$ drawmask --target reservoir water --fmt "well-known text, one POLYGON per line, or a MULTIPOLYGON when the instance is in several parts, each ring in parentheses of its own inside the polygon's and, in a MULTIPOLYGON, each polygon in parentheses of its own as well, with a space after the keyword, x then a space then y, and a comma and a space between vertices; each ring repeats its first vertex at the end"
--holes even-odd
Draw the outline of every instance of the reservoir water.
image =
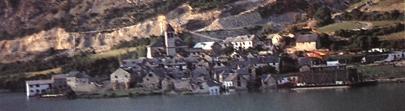
POLYGON ((27 99, 24 93, 0 93, 0 111, 214 111, 299 111, 340 111, 344 110, 357 111, 405 111, 405 84, 401 83, 393 83, 391 84, 380 84, 376 86, 363 87, 359 88, 339 89, 316 90, 306 91, 295 91, 276 89, 263 92, 254 92, 213 96, 208 95, 166 96, 162 95, 154 96, 147 96, 128 98, 94 99, 76 99, 72 100, 60 99, 41 99, 33 98, 27 99))

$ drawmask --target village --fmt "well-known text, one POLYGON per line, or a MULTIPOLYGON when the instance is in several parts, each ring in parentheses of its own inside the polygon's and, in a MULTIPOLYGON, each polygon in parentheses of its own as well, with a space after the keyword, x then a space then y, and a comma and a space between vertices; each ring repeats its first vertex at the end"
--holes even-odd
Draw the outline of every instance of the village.
MULTIPOLYGON (((119 91, 135 89, 140 89, 144 91, 156 92, 160 94, 178 95, 179 94, 204 94, 217 95, 249 90, 254 89, 258 89, 262 90, 276 88, 286 83, 296 83, 309 78, 304 77, 314 73, 312 70, 335 69, 343 69, 343 71, 319 76, 316 81, 325 84, 344 84, 361 81, 355 70, 354 75, 352 70, 346 68, 346 61, 342 60, 328 61, 323 60, 323 56, 327 55, 325 49, 320 49, 320 37, 316 34, 311 33, 298 35, 290 34, 278 35, 280 34, 271 34, 264 40, 260 40, 256 35, 248 35, 233 37, 229 37, 224 40, 208 42, 200 42, 191 47, 177 36, 175 31, 171 25, 167 24, 164 34, 164 41, 157 41, 147 47, 147 57, 142 57, 138 59, 127 59, 119 61, 120 66, 115 72, 111 73, 109 81, 102 81, 98 78, 88 76, 85 72, 75 71, 65 74, 52 75, 52 79, 48 80, 34 80, 26 81, 26 85, 27 97, 40 95, 44 96, 55 96, 64 94, 67 92, 81 92, 87 94, 98 94, 108 92, 115 95, 114 91, 119 91), (288 63, 281 59, 276 50, 279 50, 280 41, 283 38, 295 38, 295 47, 287 48, 287 53, 295 53, 299 51, 311 52, 305 54, 305 57, 300 57, 297 64, 292 67, 297 67, 303 78, 298 78, 298 76, 288 76, 275 78, 274 75, 280 73, 280 66, 288 63), (323 79, 333 76, 337 79, 326 81, 323 79), (256 49, 256 53, 251 52, 256 49)), ((394 61, 404 59, 405 52, 395 55, 394 61)), ((306 82, 302 82, 294 85, 302 85, 306 82)), ((317 75, 327 73, 325 71, 317 75)), ((314 82, 314 78, 308 81, 314 82)), ((130 91, 127 95, 133 95, 130 91)), ((366 56, 363 61, 366 62, 366 56)))

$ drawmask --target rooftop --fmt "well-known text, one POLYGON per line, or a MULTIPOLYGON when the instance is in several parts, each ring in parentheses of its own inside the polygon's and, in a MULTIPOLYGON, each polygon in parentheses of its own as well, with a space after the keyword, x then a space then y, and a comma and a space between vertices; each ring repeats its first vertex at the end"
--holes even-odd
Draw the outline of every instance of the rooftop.
POLYGON ((32 85, 33 84, 51 84, 54 82, 51 80, 29 80, 31 81, 26 81, 26 84, 32 85))
POLYGON ((306 35, 301 35, 297 36, 296 41, 297 42, 316 42, 318 39, 318 35, 316 34, 304 34, 306 35))

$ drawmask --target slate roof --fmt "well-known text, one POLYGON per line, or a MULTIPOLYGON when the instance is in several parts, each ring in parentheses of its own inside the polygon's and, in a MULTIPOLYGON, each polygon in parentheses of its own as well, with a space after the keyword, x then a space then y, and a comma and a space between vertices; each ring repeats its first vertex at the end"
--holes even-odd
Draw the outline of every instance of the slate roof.
POLYGON ((280 57, 279 57, 275 55, 267 55, 261 58, 264 58, 261 60, 265 63, 279 63, 280 61, 280 57))
POLYGON ((318 39, 318 35, 316 34, 307 34, 303 35, 300 35, 296 37, 296 42, 316 42, 318 39))
POLYGON ((241 68, 249 66, 251 63, 248 61, 236 61, 231 63, 231 68, 233 69, 237 69, 239 65, 241 68))
POLYGON ((224 41, 223 39, 223 44, 228 44, 234 41, 235 37, 227 37, 224 41))
POLYGON ((238 74, 231 74, 226 78, 225 77, 224 81, 230 81, 235 80, 238 76, 238 74))
POLYGON ((298 66, 300 67, 306 65, 310 66, 311 64, 312 58, 308 57, 301 57, 299 58, 298 59, 298 66))
POLYGON ((221 86, 221 85, 217 83, 210 79, 209 78, 206 82, 209 87, 217 86, 221 86))
POLYGON ((238 69, 234 72, 241 75, 250 75, 249 70, 248 68, 240 68, 242 69, 238 69))
POLYGON ((84 72, 75 71, 68 73, 67 77, 71 77, 82 78, 89 78, 89 76, 84 72))
POLYGON ((179 39, 175 39, 175 46, 187 46, 189 45, 185 42, 179 39))
POLYGON ((255 39, 255 35, 246 35, 242 36, 238 36, 232 41, 235 42, 240 42, 251 41, 255 39))
POLYGON ((32 85, 35 84, 51 84, 54 82, 51 80, 33 80, 29 81, 26 81, 26 84, 32 85))
POLYGON ((213 71, 219 74, 222 73, 227 72, 225 73, 229 73, 231 70, 231 68, 226 66, 222 66, 220 67, 216 67, 212 69, 213 71))
POLYGON ((159 76, 159 79, 162 80, 166 77, 167 74, 165 69, 156 69, 151 71, 156 75, 159 76))
POLYGON ((164 41, 163 40, 159 40, 154 43, 149 46, 151 47, 165 47, 164 41))
POLYGON ((167 26, 166 31, 169 32, 175 32, 174 28, 169 24, 167 24, 167 26))
POLYGON ((52 75, 52 79, 66 79, 67 75, 65 74, 60 74, 56 75, 52 75))
POLYGON ((199 76, 209 77, 210 75, 209 71, 205 68, 203 68, 199 67, 201 68, 196 68, 196 69, 192 71, 192 74, 194 78, 201 77, 199 76))

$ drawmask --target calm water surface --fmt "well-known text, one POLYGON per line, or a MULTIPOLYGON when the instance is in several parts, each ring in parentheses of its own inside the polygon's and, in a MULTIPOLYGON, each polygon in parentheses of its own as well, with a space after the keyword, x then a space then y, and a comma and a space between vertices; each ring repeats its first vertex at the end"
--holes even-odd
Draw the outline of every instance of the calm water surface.
POLYGON ((129 98, 97 99, 77 99, 73 100, 55 99, 37 99, 35 98, 27 99, 24 93, 0 93, 0 111, 169 111, 207 111, 211 110, 220 111, 274 111, 339 111, 343 110, 356 111, 405 111, 405 84, 382 84, 375 86, 346 89, 340 89, 318 90, 306 91, 270 90, 265 92, 255 93, 248 93, 225 95, 216 96, 202 95, 178 96, 149 96, 129 98))

